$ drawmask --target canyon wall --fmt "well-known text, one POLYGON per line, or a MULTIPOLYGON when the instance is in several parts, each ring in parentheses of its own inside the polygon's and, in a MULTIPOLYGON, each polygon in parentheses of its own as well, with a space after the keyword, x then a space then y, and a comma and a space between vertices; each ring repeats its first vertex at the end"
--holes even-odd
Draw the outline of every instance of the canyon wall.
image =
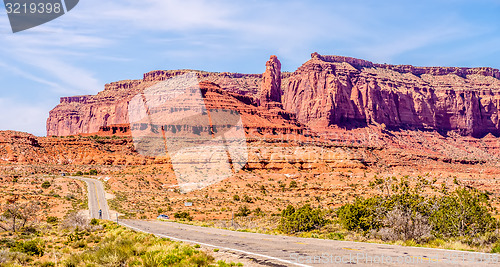
MULTIPOLYGON (((243 114, 249 128, 262 128, 270 132, 287 132, 287 127, 298 133, 307 128, 324 131, 334 126, 357 128, 368 126, 397 130, 402 129, 434 130, 441 132, 453 131, 463 135, 477 137, 491 133, 499 137, 500 71, 490 68, 421 67, 401 65, 376 64, 365 60, 339 56, 324 56, 313 52, 311 59, 292 73, 281 73, 281 62, 273 55, 266 65, 266 71, 262 74, 219 73, 195 71, 200 81, 210 83, 205 86, 210 89, 212 106, 234 108, 243 114)), ((51 111, 47 123, 47 135, 59 136, 95 133, 108 129, 113 125, 126 125, 128 121, 128 104, 132 97, 158 82, 192 71, 187 69, 186 70, 154 71, 144 74, 142 79, 116 82, 107 84, 104 90, 93 96, 62 97, 60 104, 51 111)))
POLYGON ((327 127, 333 125, 344 125, 357 127, 370 124, 397 129, 427 129, 445 132, 454 130, 462 135, 480 136, 490 133, 500 136, 498 110, 500 103, 500 75, 498 70, 490 68, 466 68, 398 66, 383 64, 375 64, 368 61, 338 56, 322 56, 313 52, 312 58, 300 67, 282 83, 282 100, 284 109, 295 114, 300 122, 305 123, 313 127, 327 127))
POLYGON ((111 125, 120 125, 129 123, 128 114, 128 103, 135 95, 141 92, 148 87, 172 77, 190 72, 195 72, 200 81, 212 82, 217 84, 226 91, 235 93, 240 96, 251 95, 255 95, 259 92, 261 83, 262 75, 258 74, 220 73, 186 70, 172 70, 170 71, 154 71, 144 74, 143 79, 139 80, 128 80, 110 83, 105 85, 105 89, 96 95, 88 96, 61 97, 59 105, 49 112, 49 117, 47 120, 47 136, 63 136, 94 133, 103 133, 102 129, 112 129, 111 125))

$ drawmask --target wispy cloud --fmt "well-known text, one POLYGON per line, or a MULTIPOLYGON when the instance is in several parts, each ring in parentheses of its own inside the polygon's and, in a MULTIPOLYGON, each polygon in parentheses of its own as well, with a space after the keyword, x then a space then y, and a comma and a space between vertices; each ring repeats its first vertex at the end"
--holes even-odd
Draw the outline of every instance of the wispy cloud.
POLYGON ((55 88, 59 88, 58 84, 54 82, 51 82, 45 79, 32 74, 28 72, 22 70, 17 67, 0 62, 0 68, 1 68, 6 72, 8 72, 12 74, 18 75, 25 78, 35 82, 55 88))
POLYGON ((87 52, 107 46, 111 44, 107 39, 92 35, 75 32, 62 28, 56 28, 52 26, 41 26, 23 34, 12 34, 0 35, 0 40, 4 45, 0 48, 0 52, 4 61, 1 65, 4 69, 13 73, 48 86, 52 90, 57 93, 70 94, 95 93, 102 87, 102 82, 97 79, 91 70, 78 65, 75 59, 88 57, 87 52))
POLYGON ((84 94, 92 93, 96 93, 102 89, 103 87, 102 83, 96 79, 91 71, 69 64, 58 58, 29 55, 23 57, 26 63, 41 69, 45 73, 54 79, 60 86, 54 87, 59 89, 63 88, 65 89, 58 92, 63 93, 70 93, 77 94, 86 93, 84 94))
MULTIPOLYGON (((232 23, 231 17, 234 13, 237 3, 228 1, 185 0, 171 0, 167 1, 159 0, 150 0, 140 1, 126 0, 118 2, 109 2, 107 6, 99 11, 101 18, 116 23, 125 23, 127 27, 132 27, 136 29, 179 31, 207 29, 219 29, 230 28, 232 23)), ((89 12, 96 12, 94 10, 89 12)))
MULTIPOLYGON (((337 54, 358 57, 378 62, 427 65, 480 65, 500 67, 498 60, 500 46, 498 16, 500 5, 493 0, 474 1, 442 0, 402 1, 398 0, 376 1, 353 0, 349 1, 326 0, 310 1, 252 0, 248 1, 212 0, 106 0, 85 0, 66 15, 39 27, 16 34, 11 33, 5 13, 0 12, 0 52, 3 89, 0 89, 0 98, 4 96, 1 90, 15 88, 15 92, 9 91, 8 96, 18 93, 19 97, 8 101, 20 101, 18 106, 30 106, 19 99, 36 90, 45 90, 47 97, 56 99, 63 95, 95 93, 103 88, 103 83, 115 79, 140 77, 143 72, 155 69, 197 68, 212 71, 236 71, 258 73, 264 70, 264 62, 271 53, 280 56, 284 69, 293 71, 309 57, 309 53, 317 51, 326 54, 337 54), (34 89, 27 85, 26 80, 36 82, 41 87, 34 89)), ((49 106, 38 106, 46 110, 40 114, 48 114, 49 106)))
POLYGON ((39 136, 43 136, 46 134, 45 129, 45 124, 49 106, 41 104, 36 105, 30 104, 24 104, 17 99, 4 98, 0 98, 0 130, 14 130, 28 132, 39 136))

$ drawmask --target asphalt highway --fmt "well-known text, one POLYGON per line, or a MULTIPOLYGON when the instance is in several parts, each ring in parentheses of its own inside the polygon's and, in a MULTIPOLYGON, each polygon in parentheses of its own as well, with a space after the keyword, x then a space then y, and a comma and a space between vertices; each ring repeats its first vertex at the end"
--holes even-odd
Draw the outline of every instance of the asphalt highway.
MULTIPOLYGON (((500 254, 478 253, 415 247, 344 241, 304 238, 233 231, 206 227, 202 227, 165 221, 127 220, 119 220, 120 224, 135 230, 154 234, 158 236, 180 241, 199 244, 203 246, 228 251, 242 257, 252 260, 257 266, 350 266, 354 265, 359 266, 500 266, 500 254)), ((99 218, 98 211, 102 209, 102 219, 109 219, 109 211, 102 182, 94 179, 78 177, 72 177, 86 182, 88 187, 89 206, 91 218, 99 218)))
POLYGON ((87 183, 88 193, 88 203, 90 218, 95 218, 100 219, 99 210, 103 211, 102 212, 102 219, 109 220, 110 218, 108 205, 106 200, 104 187, 101 181, 95 179, 80 177, 73 177, 75 176, 69 178, 77 179, 83 181, 87 183))
POLYGON ((197 243, 201 245, 234 252, 244 257, 253 259, 256 263, 269 266, 351 266, 355 264, 359 266, 500 266, 499 254, 465 252, 446 250, 380 244, 293 237, 234 231, 189 225, 163 221, 123 220, 119 223, 136 230, 151 233, 175 240, 193 243, 197 243))

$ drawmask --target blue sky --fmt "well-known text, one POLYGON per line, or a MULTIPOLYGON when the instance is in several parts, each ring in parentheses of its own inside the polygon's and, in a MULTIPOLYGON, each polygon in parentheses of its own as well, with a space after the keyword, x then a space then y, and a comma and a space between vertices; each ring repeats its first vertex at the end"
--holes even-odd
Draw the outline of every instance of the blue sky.
POLYGON ((105 83, 125 79, 140 79, 143 73, 157 69, 193 69, 250 73, 262 73, 265 68, 265 62, 271 54, 276 54, 281 61, 283 70, 292 71, 309 59, 312 52, 349 56, 370 60, 378 63, 407 64, 426 66, 461 66, 470 67, 485 66, 500 68, 500 1, 492 0, 376 1, 370 0, 332 1, 266 1, 172 0, 80 0, 80 4, 67 14, 49 23, 20 33, 12 34, 5 10, 0 11, 0 130, 16 130, 29 132, 41 136, 45 135, 45 123, 50 109, 57 105, 61 96, 94 94, 103 89, 105 83))

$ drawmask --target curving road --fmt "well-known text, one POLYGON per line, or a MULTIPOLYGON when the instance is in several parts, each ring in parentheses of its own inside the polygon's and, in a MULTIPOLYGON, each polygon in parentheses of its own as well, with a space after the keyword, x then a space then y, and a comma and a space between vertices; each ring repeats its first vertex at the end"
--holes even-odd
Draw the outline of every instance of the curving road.
POLYGON ((109 220, 110 218, 109 212, 109 208, 106 200, 104 187, 101 181, 95 179, 80 177, 73 177, 68 178, 77 179, 83 181, 87 183, 88 193, 88 202, 89 212, 90 218, 95 218, 99 219, 99 210, 102 210, 102 219, 109 220))
MULTIPOLYGON (((355 264, 359 266, 500 266, 500 254, 478 253, 414 247, 406 247, 394 245, 315 239, 241 232, 160 221, 122 220, 120 224, 136 230, 151 233, 163 237, 185 242, 194 243, 223 250, 230 251, 242 257, 250 259, 259 266, 351 266, 355 264)), ((102 182, 94 179, 78 177, 72 177, 86 182, 88 186, 89 206, 91 218, 98 218, 98 210, 103 209, 103 219, 109 219, 109 211, 102 182)))
POLYGON ((359 266, 500 266, 499 254, 477 253, 413 247, 344 241, 340 241, 272 235, 233 231, 188 225, 170 222, 154 221, 124 220, 119 223, 136 230, 155 234, 159 236, 181 241, 188 242, 235 252, 243 257, 250 258, 260 265, 273 266, 351 266, 355 264, 359 266))

